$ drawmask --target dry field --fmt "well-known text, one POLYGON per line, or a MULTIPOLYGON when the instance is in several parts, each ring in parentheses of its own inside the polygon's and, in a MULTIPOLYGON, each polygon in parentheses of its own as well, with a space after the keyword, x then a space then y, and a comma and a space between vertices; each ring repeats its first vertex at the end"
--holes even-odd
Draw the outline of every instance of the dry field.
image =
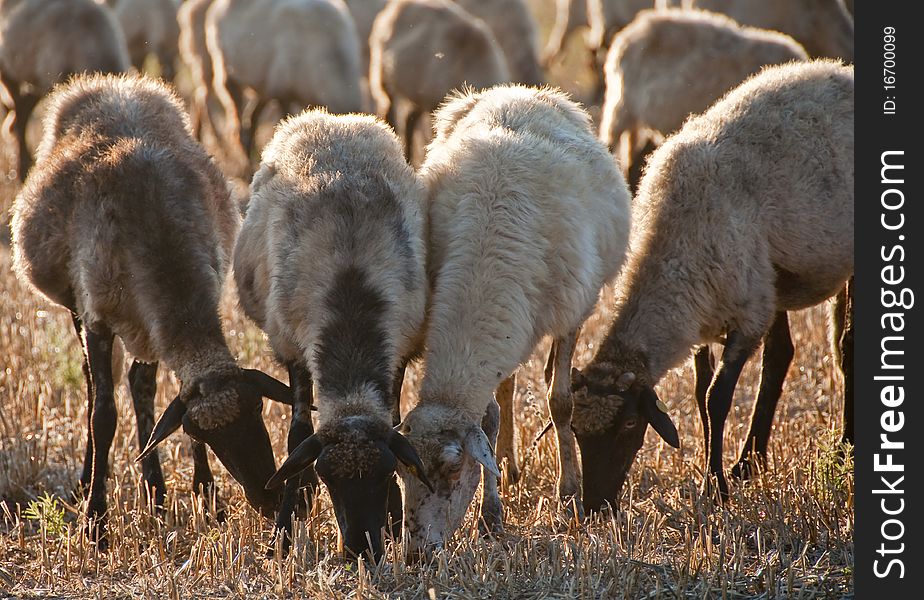
MULTIPOLYGON (((336 552, 336 523, 325 491, 308 519, 298 522, 293 553, 271 557, 272 525, 246 506, 241 490, 213 457, 221 504, 227 506, 227 521, 218 525, 190 493, 192 474, 191 446, 180 434, 167 441, 160 450, 169 489, 167 510, 156 514, 143 504, 131 399, 124 379, 117 389, 118 422, 109 481, 110 549, 102 553, 85 538, 81 507, 69 501, 79 475, 86 436, 86 400, 78 347, 68 314, 31 293, 11 272, 6 213, 17 188, 10 176, 11 140, 5 132, 0 145, 0 410, 0 597, 33 598, 277 598, 837 598, 853 596, 853 472, 835 458, 841 422, 840 384, 827 340, 825 306, 798 313, 791 318, 796 353, 778 410, 767 472, 746 485, 733 485, 731 503, 719 508, 699 494, 703 460, 701 424, 692 396, 692 368, 687 364, 669 374, 658 388, 681 434, 682 449, 673 451, 650 432, 624 491, 622 510, 615 518, 598 517, 587 523, 559 523, 554 498, 556 464, 552 435, 532 443, 548 417, 541 371, 547 346, 538 349, 519 377, 516 400, 521 482, 504 491, 507 531, 500 539, 480 538, 473 518, 479 502, 449 547, 426 564, 408 563, 396 543, 377 567, 341 561, 336 552)), ((243 317, 230 293, 224 304, 226 334, 241 363, 285 377, 272 361, 264 336, 243 317)), ((743 373, 726 434, 726 466, 740 453, 760 375, 754 360, 743 373)), ((576 356, 577 367, 587 363, 611 316, 612 291, 607 289, 594 316, 587 323, 576 356)), ((284 453, 288 410, 268 403, 263 412, 280 461, 284 453)), ((553 81, 575 91, 587 82, 574 51, 553 73, 553 81)), ((162 369, 159 375, 158 414, 178 389, 176 380, 162 369)), ((409 374, 404 410, 413 402, 416 372, 409 374)), ((544 29, 550 26, 548 14, 541 14, 544 29)))

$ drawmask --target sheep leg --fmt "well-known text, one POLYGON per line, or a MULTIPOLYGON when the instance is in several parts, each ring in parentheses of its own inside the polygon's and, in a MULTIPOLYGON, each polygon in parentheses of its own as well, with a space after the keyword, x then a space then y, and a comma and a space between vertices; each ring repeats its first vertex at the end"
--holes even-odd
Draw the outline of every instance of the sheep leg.
POLYGON ((506 471, 507 481, 512 484, 517 484, 520 474, 516 458, 515 443, 515 431, 513 423, 513 402, 516 386, 516 372, 499 384, 495 392, 495 399, 499 407, 499 431, 497 445, 497 451, 498 465, 506 471))
POLYGON ((854 409, 853 405, 854 397, 853 377, 854 345, 853 339, 854 329, 853 306, 853 278, 851 278, 843 289, 837 296, 832 308, 834 314, 833 333, 835 352, 842 375, 844 389, 842 452, 846 452, 843 445, 849 445, 851 451, 854 445, 854 409))
MULTIPOLYGON (((390 521, 390 533, 394 539, 400 539, 403 516, 403 508, 401 492, 398 483, 398 475, 395 473, 389 486, 387 508, 390 521)), ((392 397, 392 425, 397 426, 401 420, 401 412, 400 408, 401 396, 408 361, 404 361, 402 365, 397 369, 393 382, 392 397)))
MULTIPOLYGON (((499 495, 498 480, 493 474, 482 468, 483 474, 483 491, 481 511, 481 518, 479 522, 479 530, 484 534, 499 534, 503 532, 503 506, 499 495)), ((493 451, 496 446, 501 417, 500 408, 496 400, 491 400, 482 419, 482 426, 493 451)))
POLYGON ((220 506, 213 474, 208 459, 207 445, 194 439, 190 438, 192 443, 193 463, 194 467, 193 482, 193 493, 202 498, 204 507, 207 512, 214 510, 215 519, 220 523, 225 521, 226 515, 224 508, 220 506))
POLYGON ((706 400, 707 391, 714 375, 714 369, 711 352, 708 344, 700 347, 695 351, 694 356, 695 395, 703 429, 704 456, 708 456, 709 448, 709 424, 706 400))
POLYGON ((78 339, 83 362, 82 366, 87 394, 87 442, 82 473, 79 482, 80 491, 73 494, 74 498, 86 498, 89 493, 90 485, 92 478, 93 453, 92 440, 93 388, 93 384, 85 346, 84 345, 82 321, 76 313, 72 313, 72 320, 78 339))
POLYGON ((738 331, 730 331, 727 336, 720 364, 707 393, 707 409, 709 420, 709 451, 707 455, 708 472, 704 484, 704 494, 710 490, 713 476, 716 481, 719 501, 725 501, 728 497, 728 484, 724 474, 722 461, 724 426, 732 401, 735 388, 742 369, 759 341, 746 337, 738 331))
MULTIPOLYGON (((292 416, 287 439, 287 449, 290 454, 306 439, 314 433, 311 411, 313 396, 311 375, 306 365, 296 362, 288 363, 289 379, 293 394, 292 416)), ((277 535, 283 535, 283 552, 287 552, 291 541, 294 511, 307 513, 310 508, 313 496, 318 486, 318 481, 313 466, 309 466, 299 476, 288 479, 284 490, 276 523, 277 535), (301 494, 304 488, 305 494, 301 494)))
MULTIPOLYGON (((129 372, 129 381, 137 427, 139 449, 143 449, 150 438, 154 424, 154 401, 156 393, 156 385, 157 363, 145 363, 134 359, 129 372)), ((156 449, 142 461, 142 474, 145 485, 146 501, 153 502, 155 506, 163 506, 164 502, 166 487, 158 454, 156 449)))
POLYGON ((114 336, 111 331, 100 325, 98 332, 87 328, 85 339, 88 359, 94 391, 94 402, 91 426, 91 434, 93 446, 93 464, 88 505, 88 516, 96 520, 96 529, 90 533, 97 539, 102 539, 105 527, 105 514, 107 509, 106 492, 106 479, 108 475, 109 452, 116 428, 116 411, 114 399, 114 385, 112 375, 112 353, 114 336))
POLYGON ((542 57, 541 63, 544 68, 549 68, 562 52, 565 43, 565 39, 569 32, 570 9, 563 10, 559 2, 556 18, 542 57))
POLYGON ((30 117, 41 97, 31 93, 21 93, 18 84, 2 80, 14 102, 11 125, 18 147, 18 168, 17 175, 20 182, 24 181, 28 172, 32 165, 32 158, 27 145, 27 128, 30 117))
POLYGON ((405 155, 409 164, 413 164, 412 161, 414 138, 417 124, 423 112, 418 107, 414 106, 409 111, 406 117, 404 133, 405 149, 405 155))
POLYGON ((576 329, 565 336, 554 340, 551 351, 555 354, 553 366, 552 382, 550 386, 548 399, 553 423, 555 427, 558 442, 559 460, 558 490, 560 501, 566 505, 574 503, 578 518, 583 520, 584 512, 580 499, 581 479, 576 440, 571 424, 573 405, 571 394, 570 369, 578 333, 576 329))
POLYGON ((246 121, 246 126, 242 126, 240 130, 240 136, 241 144, 249 160, 253 154, 259 120, 261 115, 268 103, 265 99, 259 98, 248 115, 246 121))
POLYGON ((732 471, 732 476, 741 479, 750 479, 754 474, 755 467, 765 467, 767 451, 775 410, 782 391, 783 383, 794 354, 794 350, 790 334, 788 315, 785 311, 780 311, 763 341, 762 362, 759 390, 752 414, 750 429, 740 458, 732 471))

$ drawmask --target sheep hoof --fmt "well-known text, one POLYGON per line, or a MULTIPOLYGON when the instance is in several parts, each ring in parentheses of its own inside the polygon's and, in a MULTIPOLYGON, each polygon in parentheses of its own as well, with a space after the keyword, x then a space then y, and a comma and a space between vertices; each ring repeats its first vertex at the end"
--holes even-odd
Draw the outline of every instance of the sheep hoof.
POLYGON ((505 486, 513 486, 519 483, 520 477, 520 470, 514 461, 508 459, 504 459, 504 463, 502 469, 504 476, 505 486))
POLYGON ((571 525, 578 525, 584 521, 586 517, 582 501, 578 495, 560 496, 560 520, 563 526, 567 527, 571 525))
POLYGON ((723 473, 709 475, 704 481, 702 489, 702 496, 711 498, 715 504, 722 506, 728 503, 729 497, 729 486, 723 473))
POLYGON ((486 501, 482 506, 481 517, 479 520, 479 532, 484 536, 492 535, 496 536, 504 533, 503 518, 503 508, 499 499, 494 499, 490 501, 486 501))
POLYGON ((752 479, 757 476, 758 472, 765 468, 765 463, 758 455, 752 455, 747 457, 742 457, 734 467, 731 472, 732 477, 739 480, 746 481, 752 479))

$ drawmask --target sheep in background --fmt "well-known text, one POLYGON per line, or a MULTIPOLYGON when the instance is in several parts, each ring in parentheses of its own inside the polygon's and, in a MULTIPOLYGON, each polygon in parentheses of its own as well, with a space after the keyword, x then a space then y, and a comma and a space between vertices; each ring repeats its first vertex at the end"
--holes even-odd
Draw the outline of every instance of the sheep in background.
POLYGON ((335 113, 359 112, 363 109, 360 79, 360 48, 355 25, 343 0, 216 0, 207 12, 206 23, 207 48, 213 62, 213 87, 224 109, 227 129, 239 140, 248 160, 252 152, 255 131, 261 112, 269 101, 277 100, 284 113, 297 112, 308 106, 325 107, 335 113), (256 92, 258 100, 248 119, 243 118, 244 92, 248 87, 256 92))
POLYGON ((742 24, 760 28, 780 31, 792 37, 802 45, 811 57, 839 58, 852 63, 854 55, 854 29, 853 20, 842 0, 775 0, 770 3, 750 0, 683 0, 684 8, 696 8, 725 14, 742 24))
POLYGON ((178 2, 174 0, 118 0, 113 7, 114 12, 122 27, 132 65, 140 72, 149 53, 157 56, 161 78, 172 82, 175 74, 175 65, 178 52, 179 24, 177 20, 178 2))
POLYGON ((223 281, 240 220, 221 173, 193 137, 177 96, 153 78, 98 76, 78 77, 51 93, 36 164, 15 201, 12 221, 14 265, 17 274, 45 297, 71 311, 86 354, 85 368, 95 394, 87 400, 94 456, 87 511, 104 528, 108 455, 116 424, 111 363, 115 335, 135 358, 129 376, 141 442, 149 438, 142 465, 145 483, 162 499, 164 483, 154 446, 182 425, 187 433, 208 444, 233 476, 243 484, 249 502, 270 515, 278 504, 278 496, 262 489, 275 469, 271 444, 260 415, 261 395, 291 402, 288 388, 261 372, 239 369, 224 340, 218 310, 223 281), (155 426, 153 420, 157 361, 176 371, 182 389, 155 426))
POLYGON ((275 353, 299 382, 288 444, 290 456, 266 486, 270 489, 289 479, 278 526, 283 530, 291 530, 291 513, 300 483, 295 475, 312 465, 328 487, 345 547, 357 557, 369 551, 377 562, 382 554, 381 528, 385 526, 387 507, 395 524, 401 524, 401 499, 395 476, 395 462, 402 462, 426 481, 419 458, 405 438, 391 428, 400 420, 399 401, 405 365, 420 347, 428 287, 425 269, 423 185, 403 157, 398 139, 388 127, 371 116, 333 116, 324 111, 307 111, 280 124, 263 153, 262 165, 253 179, 250 204, 235 253, 235 276, 243 309, 267 332, 275 353), (314 379, 319 428, 313 433, 309 410, 314 379))
POLYGON ((510 74, 510 81, 535 86, 543 84, 546 78, 539 64, 538 53, 538 34, 536 21, 526 4, 525 0, 455 0, 455 2, 472 15, 484 21, 492 31, 494 37, 503 51, 510 74))
POLYGON ((573 32, 582 27, 589 25, 587 14, 587 0, 556 0, 556 6, 555 21, 545 48, 543 52, 542 62, 547 66, 558 59, 565 46, 566 40, 573 32))
POLYGON ((76 73, 91 72, 126 72, 130 66, 125 42, 119 25, 110 9, 91 0, 72 0, 68 2, 53 0, 6 0, 0 4, 0 79, 13 102, 5 124, 13 129, 18 148, 18 178, 23 181, 33 161, 27 146, 26 135, 29 118, 40 99, 57 83, 76 73))
MULTIPOLYGON (((573 375, 574 427, 581 448, 585 508, 600 509, 606 502, 616 506, 621 487, 649 424, 675 447, 678 436, 654 388, 667 371, 683 361, 693 346, 724 339, 725 349, 707 393, 701 364, 697 364, 697 401, 703 422, 708 464, 707 479, 716 478, 720 497, 727 497, 728 485, 722 469, 723 430, 737 380, 743 365, 763 338, 763 371, 751 429, 736 473, 748 477, 751 467, 764 461, 772 417, 793 352, 786 311, 808 308, 838 293, 854 270, 854 69, 828 60, 769 67, 739 86, 701 115, 689 120, 653 154, 635 200, 631 252, 617 286, 620 293, 615 320, 588 367, 573 375)), ((845 403, 845 439, 852 440, 852 422, 845 403)), ((849 380, 851 367, 844 352, 840 366, 849 380)))
POLYGON ((580 491, 580 475, 571 421, 569 370, 579 328, 594 307, 602 286, 617 273, 623 261, 629 229, 629 193, 612 157, 592 133, 588 114, 559 91, 518 86, 499 86, 483 92, 467 92, 454 96, 435 113, 435 136, 420 172, 430 192, 429 268, 433 288, 424 356, 426 368, 417 405, 405 417, 401 430, 417 450, 435 490, 434 494, 399 467, 405 487, 405 522, 414 548, 441 546, 461 523, 478 482, 479 464, 484 468, 485 493, 481 517, 489 530, 502 529, 502 509, 497 492, 498 470, 493 451, 498 416, 512 422, 512 376, 544 336, 551 335, 549 402, 558 440, 560 463, 558 490, 562 502, 570 503, 580 491), (510 394, 492 401, 491 392, 501 386, 510 394))
MULTIPOLYGON (((623 135, 627 134, 628 152, 616 152, 627 174, 635 168, 636 159, 633 154, 646 130, 653 131, 659 139, 678 130, 689 115, 702 112, 725 93, 766 65, 808 59, 801 46, 787 35, 743 26, 722 15, 696 10, 669 9, 644 11, 615 37, 608 53, 605 69, 607 86, 599 137, 612 150, 617 150, 623 135)), ((635 190, 639 179, 630 178, 630 189, 635 190)))
POLYGON ((205 28, 206 13, 214 0, 187 0, 180 7, 177 14, 179 33, 178 41, 180 56, 189 69, 192 82, 194 88, 190 113, 192 128, 196 137, 201 140, 203 127, 207 127, 215 131, 210 117, 212 113, 210 105, 214 98, 212 87, 213 75, 211 58, 208 53, 205 28))
POLYGON ((473 17, 456 4, 447 0, 392 0, 376 19, 371 35, 370 89, 377 106, 377 113, 397 130, 397 104, 403 99, 409 106, 403 129, 406 158, 412 159, 413 135, 420 117, 436 108, 450 92, 467 84, 480 89, 509 80, 509 72, 503 53, 488 27, 480 20, 473 17))

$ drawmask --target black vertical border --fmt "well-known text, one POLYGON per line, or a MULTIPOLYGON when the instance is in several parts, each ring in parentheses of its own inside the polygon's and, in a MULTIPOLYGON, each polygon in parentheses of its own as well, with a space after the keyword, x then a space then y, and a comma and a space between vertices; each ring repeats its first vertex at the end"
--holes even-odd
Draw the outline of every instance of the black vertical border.
MULTIPOLYGON (((919 206, 922 201, 920 180, 924 177, 924 163, 921 159, 924 136, 922 64, 924 60, 924 27, 915 15, 920 13, 920 2, 861 0, 856 3, 855 35, 856 119, 855 182, 856 229, 855 364, 856 403, 855 496, 855 598, 921 598, 920 578, 924 572, 924 540, 922 536, 924 465, 921 440, 924 436, 920 379, 924 364, 917 346, 923 342, 917 304, 924 301, 920 284, 924 263, 920 249, 924 235, 919 206), (873 492, 884 487, 880 477, 885 474, 894 485, 894 475, 874 472, 874 454, 879 453, 882 413, 888 409, 879 399, 884 383, 873 379, 880 374, 881 338, 889 333, 881 325, 882 314, 891 311, 881 305, 883 251, 902 244, 906 255, 903 263, 906 279, 894 289, 909 287, 915 294, 915 306, 905 311, 904 346, 905 403, 895 409, 904 412, 904 427, 889 438, 905 442, 905 449, 894 452, 893 460, 904 465, 903 495, 882 495, 873 492), (900 187, 906 199, 902 210, 906 223, 901 231, 887 231, 882 225, 881 195, 888 188, 900 187), (885 90, 883 78, 884 28, 894 26, 896 41, 896 90, 885 90), (881 184, 881 154, 887 151, 903 151, 904 183, 897 185, 881 184), (887 497, 887 507, 894 511, 902 497, 905 509, 897 516, 904 528, 901 539, 890 541, 883 537, 882 525, 888 518, 880 503, 887 497), (885 578, 875 576, 876 566, 883 572, 891 558, 898 558, 904 565, 904 578, 896 564, 885 578), (885 115, 882 105, 888 96, 895 96, 895 115, 885 115), (883 543, 887 549, 902 549, 901 554, 879 554, 883 543)), ((901 529, 894 522, 886 527, 886 534, 895 536, 901 529)))

